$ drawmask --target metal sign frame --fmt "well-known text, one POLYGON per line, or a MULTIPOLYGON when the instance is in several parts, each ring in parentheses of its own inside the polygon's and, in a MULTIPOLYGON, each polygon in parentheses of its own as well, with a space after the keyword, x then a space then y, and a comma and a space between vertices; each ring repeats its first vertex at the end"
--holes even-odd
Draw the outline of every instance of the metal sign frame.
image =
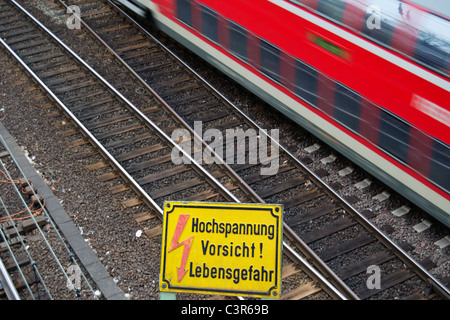
POLYGON ((275 204, 255 204, 167 201, 164 205, 164 214, 161 254, 160 293, 177 292, 246 296, 275 299, 281 297, 281 273, 283 238, 283 205, 275 204))

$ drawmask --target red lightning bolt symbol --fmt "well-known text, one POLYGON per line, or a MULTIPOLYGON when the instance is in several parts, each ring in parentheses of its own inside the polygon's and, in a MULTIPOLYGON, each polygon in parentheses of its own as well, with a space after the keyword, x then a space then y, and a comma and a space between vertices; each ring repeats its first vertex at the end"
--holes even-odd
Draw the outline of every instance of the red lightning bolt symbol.
POLYGON ((190 216, 191 215, 180 215, 177 224, 171 243, 170 247, 168 252, 171 252, 179 247, 184 245, 182 257, 181 264, 177 271, 178 277, 178 282, 180 282, 187 272, 185 269, 193 238, 192 236, 185 240, 178 242, 181 235, 190 216))

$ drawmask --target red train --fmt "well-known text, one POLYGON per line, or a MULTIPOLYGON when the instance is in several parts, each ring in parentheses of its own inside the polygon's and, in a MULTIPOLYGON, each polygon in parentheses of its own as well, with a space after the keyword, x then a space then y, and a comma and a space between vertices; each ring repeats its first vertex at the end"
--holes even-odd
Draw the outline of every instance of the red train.
POLYGON ((159 28, 241 84, 372 174, 450 227, 450 82, 450 3, 446 0, 299 0, 295 1, 279 0, 246 1, 242 0, 116 0, 143 15, 149 14, 159 28))

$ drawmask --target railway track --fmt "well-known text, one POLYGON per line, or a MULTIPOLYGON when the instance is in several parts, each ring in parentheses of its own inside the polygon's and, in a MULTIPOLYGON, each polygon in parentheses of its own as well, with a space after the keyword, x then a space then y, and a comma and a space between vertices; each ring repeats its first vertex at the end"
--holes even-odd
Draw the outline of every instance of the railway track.
POLYGON ((8 151, 4 138, 0 136, 0 169, 2 175, 0 181, 0 206, 1 210, 0 217, 0 299, 5 300, 40 299, 48 299, 52 296, 47 291, 41 267, 36 264, 34 256, 26 245, 32 237, 44 228, 47 224, 43 209, 46 202, 38 195, 37 189, 31 186, 21 170, 16 164, 14 158, 8 151), (31 199, 31 195, 36 198, 31 199), (41 202, 37 201, 39 197, 41 202))
POLYGON ((47 223, 44 217, 41 213, 42 209, 40 205, 34 206, 28 198, 26 194, 20 194, 21 187, 18 180, 13 180, 11 168, 7 169, 6 161, 10 161, 8 152, 1 145, 3 155, 0 160, 0 169, 3 174, 0 189, 1 190, 0 205, 2 212, 0 216, 0 300, 6 300, 35 299, 38 297, 41 299, 46 299, 45 288, 45 284, 39 271, 25 245, 28 236, 34 232, 36 228, 45 226, 47 223))
MULTIPOLYGON (((182 126, 191 133, 196 121, 200 121, 208 129, 253 130, 261 135, 265 133, 250 119, 240 112, 231 104, 149 35, 113 7, 107 7, 103 2, 81 1, 80 6, 88 24, 114 52, 144 80, 139 95, 150 95, 153 90, 165 99, 160 108, 156 108, 155 97, 148 97, 147 109, 138 110, 113 88, 102 89, 102 81, 88 79, 86 74, 79 62, 71 66, 57 48, 39 43, 22 44, 29 39, 37 38, 43 42, 44 35, 28 35, 16 15, 5 13, 7 27, 0 25, 1 37, 32 64, 32 68, 52 90, 55 99, 68 106, 66 112, 81 115, 80 125, 92 129, 87 134, 91 141, 106 141, 100 147, 104 155, 114 155, 115 159, 110 160, 125 178, 141 182, 134 187, 138 193, 148 189, 147 203, 157 209, 168 195, 184 187, 193 188, 190 193, 183 194, 183 200, 229 201, 283 203, 285 207, 285 227, 287 239, 313 262, 317 268, 328 275, 338 273, 351 289, 337 279, 333 279, 347 295, 364 299, 376 298, 376 294, 396 286, 405 286, 405 297, 417 298, 422 295, 420 290, 430 283, 437 292, 445 292, 445 288, 385 237, 368 222, 367 216, 358 212, 319 178, 320 173, 313 173, 268 135, 268 146, 280 151, 276 156, 279 166, 275 174, 261 175, 268 163, 246 164, 229 164, 223 163, 193 167, 184 165, 174 170, 168 167, 157 173, 152 173, 156 165, 165 164, 170 167, 170 152, 179 145, 167 139, 173 130, 182 126), (382 287, 378 289, 368 288, 366 272, 371 265, 389 273, 383 276, 382 287), (126 121, 132 124, 125 130, 119 129, 117 123, 126 121), (158 161, 147 157, 153 150, 159 153, 158 161), (167 177, 174 177, 176 188, 168 184, 167 177), (131 143, 141 144, 139 151, 130 148, 131 143), (162 120, 164 130, 158 129, 156 119, 162 120), (171 107, 183 118, 163 112, 170 112, 171 107), (51 64, 56 70, 48 69, 49 63, 46 58, 55 59, 51 64), (150 148, 147 142, 144 147, 140 142, 148 140, 154 141, 150 148), (139 118, 132 118, 130 109, 139 114, 139 118), (357 257, 358 262, 345 267, 344 266, 357 257), (216 186, 214 190, 208 190, 207 184, 216 186), (212 107, 220 112, 209 112, 212 107), (114 98, 106 92, 115 92, 114 98), (118 106, 126 104, 126 110, 118 106), (329 242, 339 244, 330 247, 329 242), (152 132, 144 132, 144 127, 152 132), (314 250, 309 250, 308 243, 314 250), (156 121, 148 121, 147 117, 156 121)), ((188 153, 184 155, 191 163, 195 163, 188 153)))
MULTIPOLYGON (((185 153, 186 158, 191 160, 192 166, 176 165, 171 160, 171 154, 173 149, 183 152, 158 126, 175 127, 175 123, 170 123, 170 116, 161 115, 165 110, 153 99, 145 99, 146 105, 151 101, 152 106, 142 111, 134 106, 84 62, 75 55, 70 56, 70 50, 44 29, 31 28, 24 22, 33 18, 22 11, 20 6, 7 8, 7 3, 2 3, 2 15, 12 18, 3 23, 8 26, 0 29, 3 38, 2 43, 15 58, 19 60, 35 79, 83 131, 87 137, 113 165, 123 177, 143 198, 146 203, 160 213, 162 203, 167 196, 178 197, 177 192, 184 199, 198 200, 238 202, 242 200, 249 202, 250 198, 243 193, 239 199, 229 190, 239 189, 228 181, 227 188, 216 179, 224 179, 229 172, 217 166, 212 176, 185 153), (160 123, 156 125, 144 113, 160 119, 160 123), (39 39, 38 42, 22 42, 30 39, 39 39), (152 173, 159 164, 159 173, 152 173)), ((287 253, 296 261, 300 261, 304 266, 309 266, 293 249, 287 253)), ((331 285, 316 271, 315 276, 331 287, 331 285)), ((338 296, 339 292, 333 288, 334 294, 338 296)), ((310 272, 315 272, 313 268, 309 267, 310 272)), ((105 180, 112 178, 106 175, 105 180)))
POLYGON ((58 295, 61 289, 66 292, 65 297, 69 299, 98 299, 91 282, 80 267, 81 265, 69 247, 51 219, 47 207, 47 199, 50 208, 55 206, 53 199, 49 199, 48 192, 38 180, 37 175, 29 163, 16 144, 11 141, 11 137, 6 131, 3 125, 0 125, 0 168, 2 175, 0 183, 0 300, 45 300, 54 299, 54 294, 58 295), (79 269, 79 283, 71 288, 67 287, 74 268, 79 269))

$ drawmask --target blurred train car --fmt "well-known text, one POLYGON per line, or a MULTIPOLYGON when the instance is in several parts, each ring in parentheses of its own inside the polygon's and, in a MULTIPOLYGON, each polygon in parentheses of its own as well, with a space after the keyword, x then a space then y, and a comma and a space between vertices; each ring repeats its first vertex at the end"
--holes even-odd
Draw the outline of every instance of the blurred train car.
POLYGON ((140 14, 151 18, 159 28, 328 144, 436 218, 450 227, 450 82, 450 3, 446 0, 299 0, 295 1, 279 0, 246 1, 242 0, 116 0, 140 14))

